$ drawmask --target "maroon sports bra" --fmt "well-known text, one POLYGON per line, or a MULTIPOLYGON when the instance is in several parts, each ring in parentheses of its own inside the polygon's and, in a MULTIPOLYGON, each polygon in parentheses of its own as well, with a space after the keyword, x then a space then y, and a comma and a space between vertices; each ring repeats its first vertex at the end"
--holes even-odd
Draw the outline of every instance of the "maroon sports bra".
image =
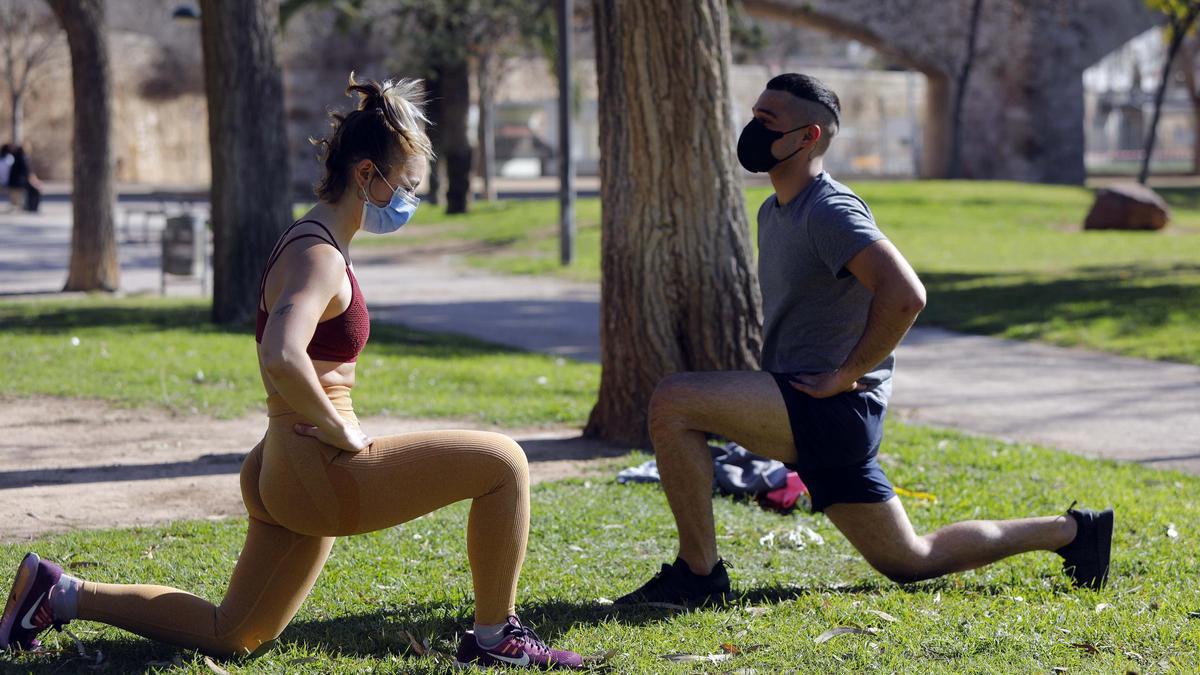
MULTIPOLYGON (((351 301, 345 311, 334 317, 318 323, 306 351, 309 356, 316 360, 351 363, 356 361, 368 339, 370 330, 368 310, 363 295, 352 270, 347 261, 346 270, 352 289, 351 301)), ((264 295, 267 276, 286 246, 295 241, 310 237, 319 239, 329 244, 342 253, 329 230, 321 223, 315 220, 299 220, 284 232, 268 261, 261 280, 256 325, 256 342, 261 343, 269 314, 264 307, 264 295), (315 223, 328 235, 329 239, 313 233, 305 233, 285 241, 288 234, 297 226, 307 222, 315 223)))

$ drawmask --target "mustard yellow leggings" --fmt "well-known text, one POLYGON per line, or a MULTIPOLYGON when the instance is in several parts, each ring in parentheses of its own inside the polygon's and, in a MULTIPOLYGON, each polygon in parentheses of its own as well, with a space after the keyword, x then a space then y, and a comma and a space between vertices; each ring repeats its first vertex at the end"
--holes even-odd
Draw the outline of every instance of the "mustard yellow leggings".
MULTIPOLYGON (((514 613, 516 586, 525 553, 529 526, 528 467, 521 446, 502 434, 471 431, 434 431, 375 437, 371 445, 359 453, 346 452, 294 432, 294 424, 306 422, 277 395, 268 399, 269 427, 264 439, 245 457, 240 476, 243 499, 249 515, 248 534, 223 600, 218 606, 187 592, 164 586, 83 582, 77 618, 106 623, 152 639, 221 656, 247 654, 277 637, 290 621, 316 581, 336 537, 362 533, 398 525, 460 500, 473 499, 467 533, 478 624, 498 624, 514 613)), ((327 388, 327 393, 343 417, 356 422, 346 387, 327 388)))

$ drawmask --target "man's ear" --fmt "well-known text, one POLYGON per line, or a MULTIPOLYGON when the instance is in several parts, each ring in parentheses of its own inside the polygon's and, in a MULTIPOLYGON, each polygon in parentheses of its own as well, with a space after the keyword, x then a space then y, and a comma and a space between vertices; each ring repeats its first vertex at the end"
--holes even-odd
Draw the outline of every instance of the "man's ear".
POLYGON ((807 127, 804 132, 804 140, 807 145, 816 145, 817 143, 823 135, 823 130, 818 124, 812 124, 807 127))
POLYGON ((803 132, 802 137, 805 148, 810 150, 809 159, 811 159, 814 155, 824 131, 820 125, 812 124, 807 127, 803 132))

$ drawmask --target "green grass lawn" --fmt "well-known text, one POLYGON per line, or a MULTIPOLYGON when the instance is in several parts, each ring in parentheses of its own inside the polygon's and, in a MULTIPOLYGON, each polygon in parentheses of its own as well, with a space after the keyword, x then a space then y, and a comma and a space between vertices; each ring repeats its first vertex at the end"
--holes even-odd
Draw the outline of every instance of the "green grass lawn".
MULTIPOLYGON (((943 673, 1046 672, 1194 672, 1200 669, 1200 599, 1195 586, 1200 570, 1200 478, 892 423, 882 460, 895 484, 936 494, 937 503, 907 500, 911 517, 922 532, 960 519, 1013 517, 1060 512, 1076 497, 1088 505, 1114 505, 1118 513, 1111 584, 1102 591, 1072 591, 1049 552, 1021 556, 979 571, 900 588, 870 570, 822 516, 774 514, 725 499, 716 500, 719 541, 741 599, 723 608, 686 613, 660 609, 618 611, 601 604, 645 580, 674 554, 673 524, 658 486, 620 486, 611 481, 567 481, 534 487, 532 537, 520 588, 519 611, 551 643, 587 653, 613 650, 607 666, 612 672, 866 672, 943 673), (723 662, 674 664, 663 657, 670 654, 726 654, 723 644, 740 653, 723 662), (797 549, 785 536, 803 525, 824 539, 797 549), (817 643, 818 636, 838 626, 866 630, 817 643), (759 542, 774 532, 773 548, 759 542)), ((274 650, 254 660, 220 663, 231 673, 332 672, 441 673, 447 664, 412 652, 405 631, 448 653, 472 616, 464 537, 467 504, 459 504, 397 528, 339 541, 319 583, 274 650)), ((82 532, 0 547, 0 561, 10 569, 29 548, 66 563, 68 570, 94 581, 142 581, 178 586, 218 600, 245 533, 240 519, 102 532, 82 532)), ((24 672, 212 672, 199 655, 167 648, 94 623, 73 624, 90 653, 104 654, 98 667, 78 657, 68 637, 49 633, 50 656, 0 656, 0 669, 24 672)))
MULTIPOLYGON (((118 300, 88 299, 80 300, 0 302, 0 360, 4 365, 4 395, 39 394, 100 399, 127 405, 155 405, 227 418, 261 408, 264 396, 256 359, 253 326, 225 330, 208 322, 208 304, 197 300, 157 299, 118 300)), ((509 349, 458 336, 426 333, 376 322, 369 343, 358 362, 359 385, 353 394, 359 414, 392 414, 410 417, 460 419, 509 427, 564 424, 581 425, 594 402, 598 384, 598 366, 509 349)))
MULTIPOLYGON (((1093 198, 1085 188, 989 182, 901 181, 895 182, 857 182, 852 185, 871 206, 882 228, 916 267, 929 290, 929 305, 920 321, 962 331, 1086 347, 1147 358, 1200 364, 1200 190, 1166 189, 1160 191, 1174 209, 1174 221, 1161 233, 1081 232, 1081 224, 1093 198)), ((374 246, 417 246, 440 242, 472 242, 487 249, 468 256, 468 263, 504 273, 561 274, 580 280, 599 280, 599 201, 579 200, 577 264, 565 271, 558 266, 557 201, 477 203, 470 215, 450 217, 435 209, 422 210, 404 234, 390 238, 364 238, 374 246)), ((752 219, 769 188, 747 189, 747 209, 752 219)))

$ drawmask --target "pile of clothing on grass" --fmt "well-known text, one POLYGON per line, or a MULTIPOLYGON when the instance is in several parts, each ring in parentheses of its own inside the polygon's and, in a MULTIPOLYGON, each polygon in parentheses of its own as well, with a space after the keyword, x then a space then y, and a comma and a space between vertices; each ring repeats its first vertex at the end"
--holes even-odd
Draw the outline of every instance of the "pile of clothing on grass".
MULTIPOLYGON (((711 446, 714 463, 714 489, 723 494, 755 500, 762 508, 789 514, 798 507, 807 510, 810 506, 808 490, 796 472, 789 469, 781 462, 754 455, 738 444, 730 442, 720 446, 711 446)), ((640 465, 623 470, 617 476, 618 483, 656 483, 661 481, 655 459, 640 465)))

